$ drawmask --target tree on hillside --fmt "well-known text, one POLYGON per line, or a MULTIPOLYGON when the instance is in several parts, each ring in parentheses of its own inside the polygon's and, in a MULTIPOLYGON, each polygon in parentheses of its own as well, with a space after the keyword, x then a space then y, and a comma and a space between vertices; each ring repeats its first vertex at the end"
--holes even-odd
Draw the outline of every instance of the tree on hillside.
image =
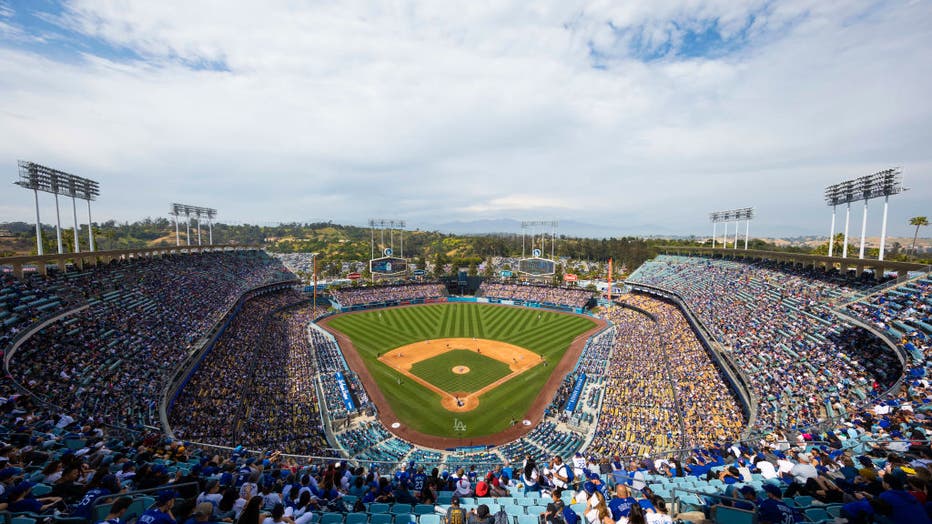
POLYGON ((495 271, 493 265, 492 257, 491 256, 486 259, 483 271, 483 276, 487 278, 491 278, 495 275, 495 271))
POLYGON ((928 226, 929 222, 926 216, 919 216, 910 218, 909 224, 916 227, 912 244, 911 251, 915 257, 916 251, 916 243, 918 236, 919 228, 923 226, 928 226))

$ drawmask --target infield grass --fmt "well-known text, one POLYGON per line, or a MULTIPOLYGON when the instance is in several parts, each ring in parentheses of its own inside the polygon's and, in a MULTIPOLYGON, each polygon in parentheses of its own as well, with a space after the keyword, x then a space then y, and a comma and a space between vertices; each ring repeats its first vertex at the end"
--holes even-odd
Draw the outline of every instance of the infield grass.
POLYGON ((431 383, 448 392, 475 392, 497 380, 510 374, 510 367, 505 363, 468 350, 460 349, 456 349, 429 359, 412 364, 411 373, 431 383), (457 374, 452 371, 454 366, 465 366, 469 368, 469 372, 464 374, 457 374))
POLYGON ((594 321, 584 317, 534 309, 469 303, 447 303, 366 311, 339 316, 331 320, 329 325, 350 338, 376 382, 402 423, 424 433, 448 437, 462 436, 465 444, 482 444, 481 440, 470 439, 499 432, 509 426, 512 419, 520 420, 529 408, 572 341, 579 335, 596 326, 594 321), (480 397, 479 407, 472 411, 454 414, 442 407, 437 394, 412 380, 398 381, 400 377, 397 371, 377 360, 377 356, 398 347, 425 339, 472 337, 501 341, 519 346, 543 356, 550 365, 538 365, 480 397), (463 434, 453 433, 454 418, 462 421, 468 429, 463 434))

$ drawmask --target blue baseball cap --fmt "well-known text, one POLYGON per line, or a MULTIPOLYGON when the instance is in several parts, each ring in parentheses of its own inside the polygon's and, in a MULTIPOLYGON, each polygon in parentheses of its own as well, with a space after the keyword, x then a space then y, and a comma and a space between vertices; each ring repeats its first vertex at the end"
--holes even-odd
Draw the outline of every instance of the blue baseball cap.
POLYGON ((776 485, 772 484, 764 484, 762 489, 769 494, 782 498, 782 492, 780 488, 776 485))

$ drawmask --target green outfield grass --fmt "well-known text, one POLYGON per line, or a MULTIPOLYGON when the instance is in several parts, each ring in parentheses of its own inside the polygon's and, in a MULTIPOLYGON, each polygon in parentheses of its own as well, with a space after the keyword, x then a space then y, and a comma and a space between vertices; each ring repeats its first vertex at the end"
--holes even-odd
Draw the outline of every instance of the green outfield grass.
POLYGON ((521 419, 555 368, 539 365, 480 397, 480 406, 475 410, 454 415, 440 406, 440 396, 410 379, 397 382, 401 374, 377 360, 377 356, 400 346, 428 339, 472 337, 501 341, 520 346, 543 356, 550 363, 558 362, 573 339, 596 325, 593 320, 583 317, 533 309, 480 304, 450 303, 367 311, 335 317, 329 325, 349 337, 401 422, 424 433, 448 437, 460 436, 453 432, 454 418, 462 421, 467 427, 464 438, 477 437, 496 433, 508 427, 512 418, 521 419))
POLYGON ((474 392, 509 374, 511 369, 507 364, 471 351, 462 349, 457 349, 414 364, 411 369, 411 373, 431 383, 448 392, 474 392), (453 366, 465 366, 471 369, 467 374, 457 374, 452 371, 453 366))

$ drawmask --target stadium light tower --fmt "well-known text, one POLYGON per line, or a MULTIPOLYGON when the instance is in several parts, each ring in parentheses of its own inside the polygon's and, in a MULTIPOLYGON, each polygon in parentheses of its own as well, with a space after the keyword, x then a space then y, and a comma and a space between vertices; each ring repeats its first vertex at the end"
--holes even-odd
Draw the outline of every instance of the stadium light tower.
POLYGON ((889 197, 900 193, 906 190, 902 185, 902 170, 898 167, 883 170, 871 175, 871 197, 884 197, 884 204, 878 261, 883 261, 885 250, 887 221, 889 197))
POLYGON ((191 216, 195 215, 197 223, 197 244, 202 246, 201 231, 201 222, 200 220, 202 216, 208 218, 209 234, 209 245, 213 245, 212 236, 212 221, 217 213, 216 209, 177 203, 173 203, 169 214, 174 217, 176 233, 176 245, 180 245, 178 218, 181 214, 186 217, 186 245, 191 245, 190 230, 191 216))
POLYGON ((843 258, 847 258, 849 235, 850 214, 851 210, 851 203, 856 197, 856 185, 851 181, 847 181, 842 184, 845 193, 846 209, 846 215, 843 250, 843 258))
MULTIPOLYGON (((827 187, 825 191, 825 200, 828 205, 832 207, 832 216, 829 241, 828 256, 832 258, 833 254, 837 204, 838 205, 845 202, 843 188, 841 184, 835 184, 827 187)), ((846 221, 846 237, 847 235, 847 219, 846 221)))
POLYGON ((44 255, 41 226, 41 222, 38 197, 38 191, 41 190, 47 192, 51 190, 51 179, 48 173, 38 171, 38 165, 24 161, 18 161, 20 180, 13 183, 19 186, 33 191, 34 195, 36 214, 36 225, 37 255, 44 255))
POLYGON ((860 196, 863 200, 862 226, 860 239, 859 254, 859 259, 864 259, 866 235, 866 230, 868 210, 868 204, 871 193, 871 183, 870 176, 865 176, 863 177, 859 177, 856 181, 860 196))
MULTIPOLYGON (((842 203, 846 203, 846 213, 843 258, 847 258, 848 234, 851 202, 863 200, 864 206, 859 253, 859 259, 864 259, 865 250, 868 204, 870 199, 884 197, 884 207, 878 260, 884 260, 886 237, 886 231, 889 197, 908 190, 902 186, 902 170, 897 167, 882 170, 870 175, 863 176, 828 187, 825 193, 826 202, 833 207, 833 227, 834 225, 834 209, 836 205, 842 203)), ((832 247, 833 238, 830 242, 830 255, 832 247)), ((834 226, 831 233, 834 235, 834 226)))
POLYGON ((735 233, 733 249, 737 249, 739 236, 740 221, 746 220, 746 232, 744 249, 748 249, 749 233, 749 221, 754 218, 753 208, 740 208, 735 210, 719 211, 713 212, 709 214, 710 219, 713 223, 713 249, 715 245, 716 225, 719 221, 725 224, 725 230, 723 233, 722 248, 728 248, 728 224, 733 221, 735 222, 735 233))
POLYGON ((712 243, 712 247, 714 250, 716 243, 716 238, 718 218, 718 212, 713 212, 708 215, 710 219, 713 224, 712 243))
POLYGON ((80 177, 31 162, 23 161, 18 161, 20 180, 14 183, 24 188, 33 190, 36 209, 37 225, 36 223, 37 253, 40 255, 44 254, 42 243, 41 226, 38 199, 38 191, 54 194, 56 207, 56 230, 58 253, 63 255, 63 248, 60 219, 59 195, 71 197, 73 203, 74 233, 75 253, 80 252, 78 233, 79 225, 77 219, 75 199, 79 198, 88 201, 89 233, 89 248, 92 253, 94 248, 90 204, 99 194, 99 184, 95 181, 80 177))

